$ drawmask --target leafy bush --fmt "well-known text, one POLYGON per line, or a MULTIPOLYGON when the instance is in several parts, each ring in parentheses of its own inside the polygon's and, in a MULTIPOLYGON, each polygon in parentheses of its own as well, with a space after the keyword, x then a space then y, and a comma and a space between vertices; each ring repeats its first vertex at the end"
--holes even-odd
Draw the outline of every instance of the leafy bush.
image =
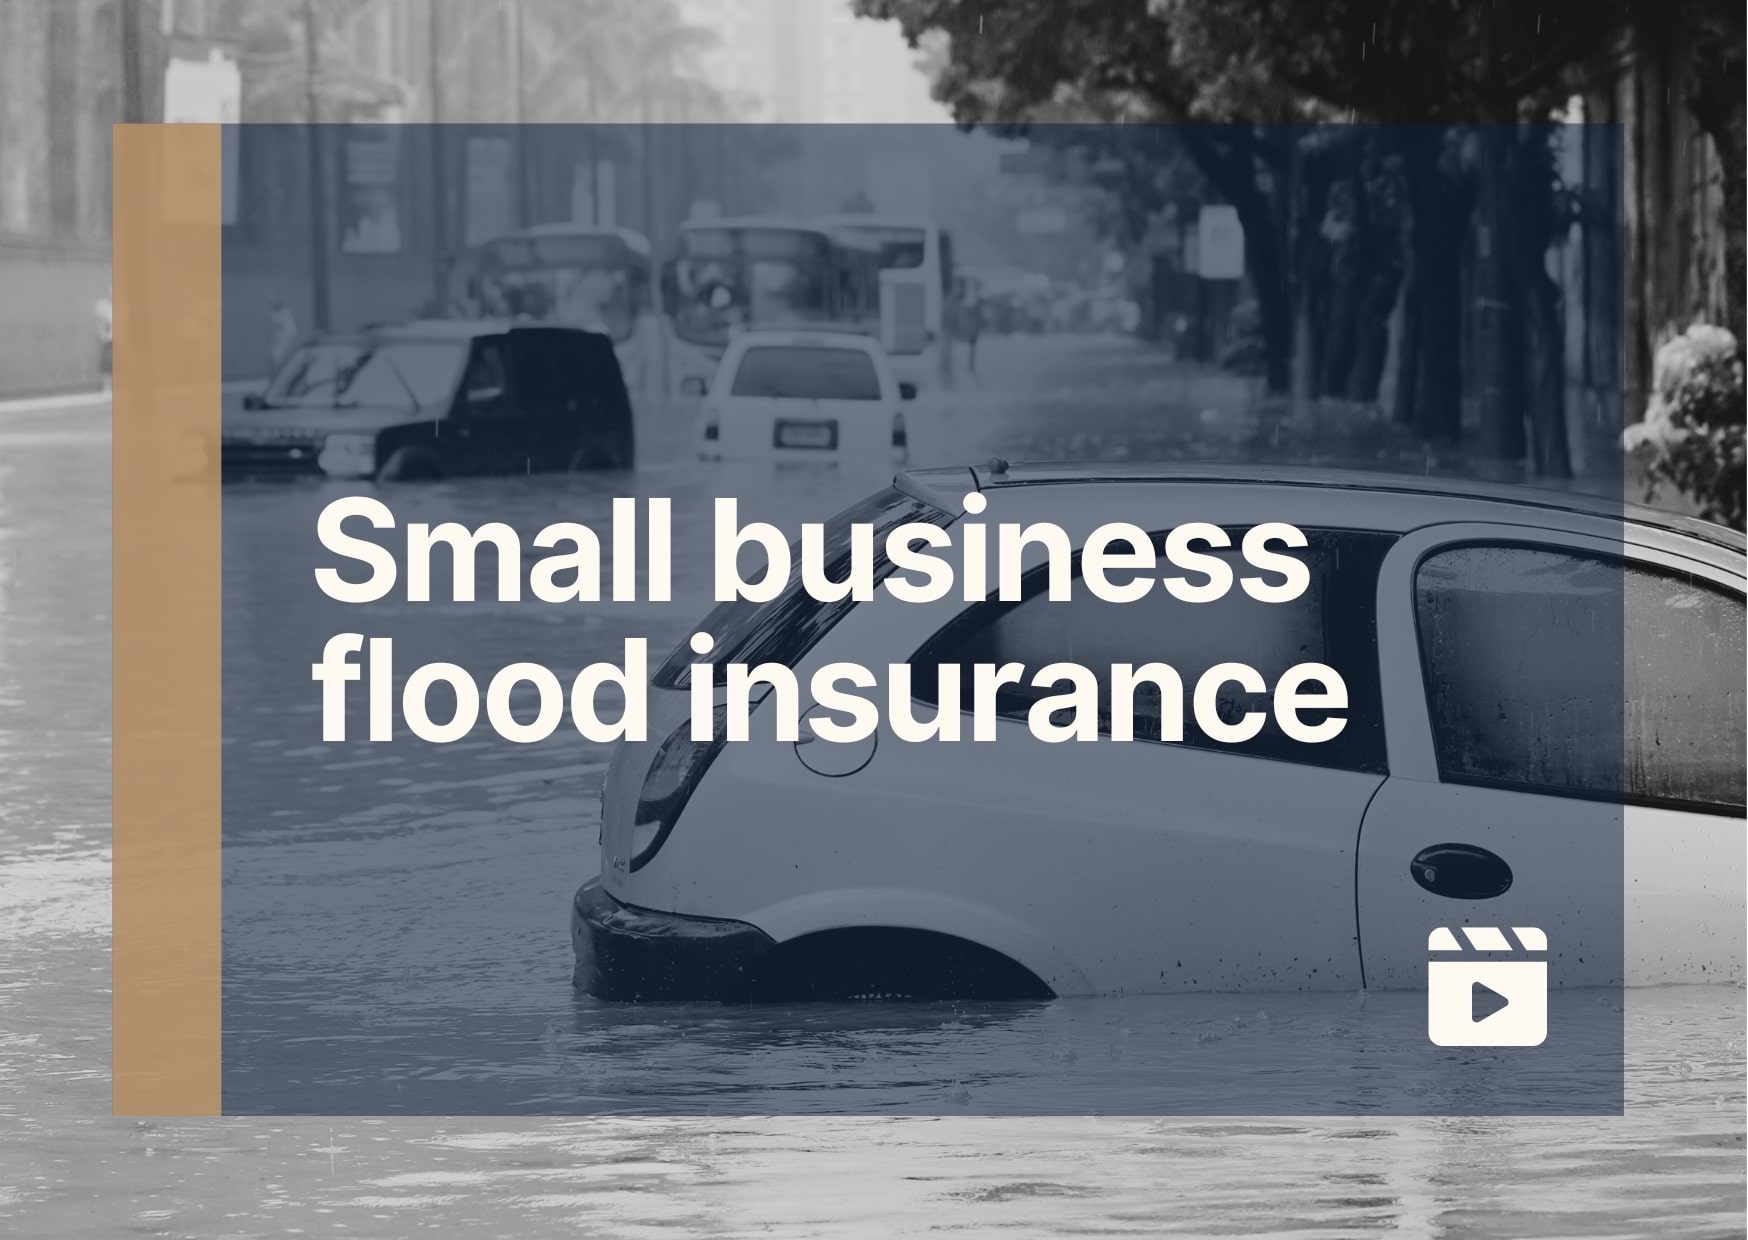
POLYGON ((1655 360, 1653 389, 1643 422, 1627 428, 1623 443, 1628 451, 1644 454, 1652 483, 1667 482, 1692 500, 1702 517, 1741 530, 1744 524, 1744 366, 1737 340, 1726 328, 1697 323, 1682 334, 1667 337, 1659 347, 1655 360))

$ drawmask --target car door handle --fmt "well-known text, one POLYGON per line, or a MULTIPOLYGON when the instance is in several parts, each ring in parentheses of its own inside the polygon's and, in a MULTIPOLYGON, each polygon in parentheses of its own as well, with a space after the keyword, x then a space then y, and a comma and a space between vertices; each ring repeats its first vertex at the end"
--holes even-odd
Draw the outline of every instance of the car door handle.
POLYGON ((1494 853, 1477 846, 1458 843, 1442 843, 1423 849, 1410 861, 1410 872, 1417 884, 1434 895, 1461 900, 1481 900, 1494 898, 1505 893, 1512 885, 1513 875, 1507 863, 1494 853))

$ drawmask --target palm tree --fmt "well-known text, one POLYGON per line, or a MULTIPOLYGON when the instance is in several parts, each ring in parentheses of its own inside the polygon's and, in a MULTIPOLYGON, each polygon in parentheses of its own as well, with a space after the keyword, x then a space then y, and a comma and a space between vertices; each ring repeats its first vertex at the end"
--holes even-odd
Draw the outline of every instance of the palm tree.
POLYGON ((722 94, 706 82, 698 58, 717 43, 714 34, 687 23, 672 0, 523 0, 529 67, 525 88, 529 94, 527 118, 536 121, 647 122, 693 119, 725 110, 722 94))
POLYGON ((592 171, 606 155, 638 159, 647 222, 653 225, 659 216, 655 206, 659 150, 653 125, 675 121, 726 120, 727 105, 721 93, 707 83, 699 61, 716 43, 714 34, 687 23, 673 0, 522 0, 528 53, 525 115, 529 121, 587 121, 585 158, 592 171), (635 146, 620 132, 601 133, 600 125, 638 124, 635 146))

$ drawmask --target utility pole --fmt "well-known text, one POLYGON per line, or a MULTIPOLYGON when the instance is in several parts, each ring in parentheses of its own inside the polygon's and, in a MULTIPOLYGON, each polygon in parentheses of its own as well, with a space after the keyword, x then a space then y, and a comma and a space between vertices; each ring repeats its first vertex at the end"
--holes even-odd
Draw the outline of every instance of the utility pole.
POLYGON ((640 145, 642 190, 643 233, 659 246, 666 242, 660 231, 660 223, 656 208, 656 167, 657 151, 653 140, 652 113, 648 81, 645 77, 639 84, 640 145))
POLYGON ((145 122, 144 81, 144 49, 141 32, 141 4, 125 3, 120 6, 120 36, 122 68, 122 119, 124 123, 136 124, 145 122))
POLYGON ((529 166, 529 147, 525 114, 523 0, 509 0, 512 28, 512 73, 514 84, 513 114, 516 131, 516 156, 520 223, 525 227, 533 223, 531 181, 531 170, 529 166))
POLYGON ((446 314, 449 306, 447 232, 450 197, 447 170, 446 136, 442 124, 442 59, 440 49, 440 0, 426 0, 428 19, 428 59, 430 115, 427 131, 430 136, 430 163, 433 188, 430 200, 433 205, 432 228, 433 246, 437 267, 435 283, 437 303, 446 314))
POLYGON ((304 0, 303 9, 306 62, 306 147, 309 166, 309 201, 310 225, 312 317, 315 330, 324 332, 328 326, 329 304, 328 255, 324 154, 318 105, 318 26, 315 0, 304 0))

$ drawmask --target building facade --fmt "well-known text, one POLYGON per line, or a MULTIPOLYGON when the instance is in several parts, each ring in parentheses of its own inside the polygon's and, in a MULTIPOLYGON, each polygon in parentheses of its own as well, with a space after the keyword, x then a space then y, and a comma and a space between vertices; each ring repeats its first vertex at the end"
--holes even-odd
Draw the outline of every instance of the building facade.
POLYGON ((124 82, 123 0, 61 0, 52 4, 5 0, 0 3, 0 394, 95 386, 97 378, 96 305, 108 290, 110 253, 110 126, 121 117, 124 82))

